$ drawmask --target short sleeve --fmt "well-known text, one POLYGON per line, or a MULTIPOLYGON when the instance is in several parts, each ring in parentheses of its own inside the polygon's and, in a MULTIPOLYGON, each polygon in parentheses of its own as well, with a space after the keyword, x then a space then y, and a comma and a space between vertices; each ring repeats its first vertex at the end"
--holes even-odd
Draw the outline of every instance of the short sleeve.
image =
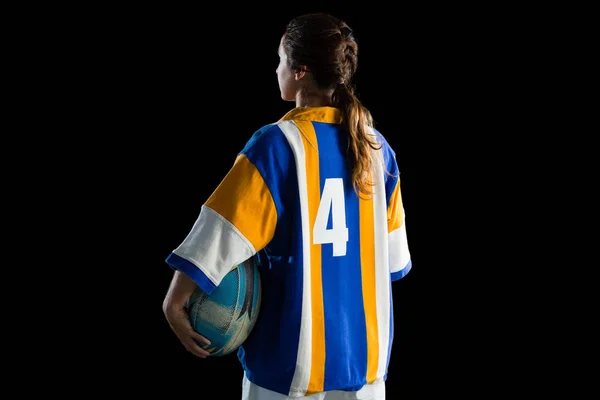
POLYGON ((405 276, 410 270, 412 265, 410 253, 407 240, 405 211, 402 199, 400 172, 397 165, 396 156, 392 149, 385 142, 384 149, 386 169, 386 192, 387 208, 388 230, 388 243, 389 249, 390 269, 392 280, 397 280, 405 276))
POLYGON ((178 247, 167 257, 166 262, 172 267, 180 270, 192 278, 204 292, 210 294, 228 272, 240 263, 248 259, 266 246, 273 237, 277 225, 279 198, 276 182, 278 176, 286 175, 284 168, 274 162, 277 149, 277 133, 270 124, 256 132, 237 157, 231 169, 201 208, 200 213, 188 235, 178 247))

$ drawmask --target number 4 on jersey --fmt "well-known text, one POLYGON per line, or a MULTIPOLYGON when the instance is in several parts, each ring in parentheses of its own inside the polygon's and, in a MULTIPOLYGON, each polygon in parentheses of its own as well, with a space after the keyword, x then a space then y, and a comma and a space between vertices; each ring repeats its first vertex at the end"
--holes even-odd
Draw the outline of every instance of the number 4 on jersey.
POLYGON ((326 178, 313 230, 313 240, 315 244, 320 244, 333 243, 333 257, 345 256, 347 251, 348 231, 346 224, 345 201, 343 181, 341 178, 326 178), (327 225, 330 213, 332 217, 332 228, 327 230, 327 225))

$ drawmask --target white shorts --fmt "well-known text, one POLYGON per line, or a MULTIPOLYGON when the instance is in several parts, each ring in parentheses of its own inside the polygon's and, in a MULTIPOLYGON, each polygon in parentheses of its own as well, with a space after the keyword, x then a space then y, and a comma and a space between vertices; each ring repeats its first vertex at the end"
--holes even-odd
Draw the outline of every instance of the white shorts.
POLYGON ((291 397, 280 394, 270 390, 265 389, 249 381, 244 373, 242 388, 242 400, 296 400, 300 399, 313 400, 385 400, 385 381, 380 381, 363 386, 360 390, 352 392, 338 391, 334 391, 324 392, 302 397, 291 397))

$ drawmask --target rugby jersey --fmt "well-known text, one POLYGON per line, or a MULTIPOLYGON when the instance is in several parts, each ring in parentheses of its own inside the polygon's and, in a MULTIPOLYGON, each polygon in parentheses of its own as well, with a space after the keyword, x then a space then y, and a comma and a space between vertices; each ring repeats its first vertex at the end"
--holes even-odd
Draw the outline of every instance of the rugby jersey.
POLYGON ((352 175, 346 161, 347 137, 342 129, 340 110, 332 107, 299 107, 291 110, 278 121, 257 130, 236 158, 231 169, 201 208, 198 217, 186 238, 167 258, 167 263, 191 277, 209 295, 232 267, 258 253, 261 264, 262 302, 257 322, 251 334, 238 350, 237 355, 248 379, 256 385, 292 397, 297 397, 330 390, 356 391, 366 384, 386 379, 394 331, 391 282, 406 275, 411 267, 396 154, 379 131, 371 130, 382 145, 372 176, 376 184, 371 199, 359 198, 352 185, 352 175))

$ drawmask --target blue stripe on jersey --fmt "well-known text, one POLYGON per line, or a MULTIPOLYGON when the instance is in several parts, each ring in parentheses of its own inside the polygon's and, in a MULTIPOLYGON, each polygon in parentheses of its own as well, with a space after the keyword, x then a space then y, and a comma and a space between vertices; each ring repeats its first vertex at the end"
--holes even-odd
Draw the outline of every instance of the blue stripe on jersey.
POLYGON ((268 246, 268 252, 277 255, 289 253, 290 239, 295 230, 289 229, 289 219, 295 211, 288 210, 283 204, 283 199, 288 198, 298 202, 298 192, 296 166, 292 150, 284 134, 277 125, 271 124, 263 127, 257 131, 249 141, 240 154, 244 154, 259 171, 271 193, 277 212, 277 225, 274 237, 268 246))
POLYGON ((389 207, 391 198, 395 188, 398 183, 399 179, 399 172, 397 164, 392 157, 389 162, 386 162, 387 172, 384 171, 385 186, 386 196, 386 201, 387 207, 389 207), (388 175, 387 171, 388 172, 394 176, 388 175))
POLYGON ((265 249, 259 251, 263 298, 258 320, 250 336, 238 350, 237 355, 250 381, 260 386, 282 393, 288 393, 295 369, 300 331, 303 280, 302 237, 292 233, 301 231, 301 219, 292 217, 300 215, 300 209, 296 168, 293 152, 284 134, 277 125, 267 125, 256 132, 242 151, 255 166, 261 174, 272 195, 278 213, 277 226, 274 237, 265 249), (283 206, 284 198, 290 203, 283 206), (295 258, 290 260, 290 254, 295 254, 295 258))
POLYGON ((174 269, 179 270, 187 275, 196 282, 199 287, 207 294, 211 294, 215 288, 215 284, 210 281, 206 276, 199 268, 189 261, 177 255, 177 254, 172 253, 166 258, 165 262, 169 265, 174 269))
MULTIPOLYGON (((295 372, 300 331, 303 282, 303 270, 302 235, 297 235, 292 238, 292 252, 297 255, 292 264, 287 257, 271 259, 272 268, 261 272, 262 285, 268 289, 263 290, 263 299, 258 321, 253 331, 238 352, 238 356, 248 376, 249 380, 262 387, 281 393, 288 393, 295 372), (251 354, 245 353, 245 348, 252 349, 251 354)), ((301 218, 296 218, 294 222, 294 232, 301 232, 301 218)), ((300 215, 300 204, 296 201, 296 215, 300 215)), ((297 191, 290 194, 294 199, 298 197, 297 191)))
MULTIPOLYGON (((355 382, 358 388, 366 382, 367 366, 367 349, 366 328, 364 312, 360 249, 359 203, 352 184, 351 173, 345 160, 347 140, 335 125, 323 123, 313 122, 316 134, 319 156, 320 190, 322 194, 326 178, 342 178, 344 183, 346 222, 349 234, 345 256, 333 257, 333 244, 327 243, 322 245, 322 275, 324 315, 334 315, 332 319, 325 318, 325 372, 324 391, 347 386, 347 382, 355 382)), ((331 219, 328 223, 328 229, 331 229, 331 219)))
POLYGON ((394 281, 398 280, 402 278, 407 275, 410 270, 412 266, 412 260, 409 260, 408 264, 402 269, 399 271, 395 272, 391 274, 391 280, 394 281))
MULTIPOLYGON (((393 346, 394 332, 394 312, 393 295, 390 295, 389 301, 390 313, 389 339, 389 343, 387 351, 387 356, 386 367, 384 376, 384 380, 387 379, 387 372, 389 367, 391 355, 391 351, 393 346)), ((392 288, 392 280, 390 280, 389 285, 389 293, 391 294, 393 293, 392 288)))

